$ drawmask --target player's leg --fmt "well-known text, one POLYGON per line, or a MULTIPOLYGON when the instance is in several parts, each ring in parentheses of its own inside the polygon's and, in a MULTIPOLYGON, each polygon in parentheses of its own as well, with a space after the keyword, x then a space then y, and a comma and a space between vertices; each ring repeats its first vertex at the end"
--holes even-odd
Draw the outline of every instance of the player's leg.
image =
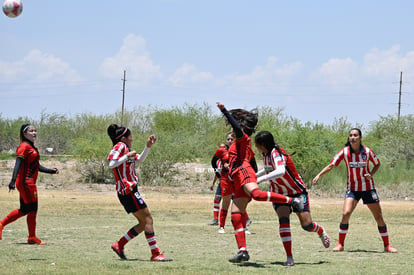
POLYGON ((293 266, 294 264, 294 260, 292 250, 292 240, 290 222, 290 218, 291 208, 289 205, 273 203, 273 207, 275 210, 278 216, 279 224, 279 235, 286 253, 287 260, 284 262, 284 266, 293 266))
POLYGON ((239 250, 236 255, 229 259, 230 262, 237 263, 249 260, 249 256, 247 251, 246 242, 246 238, 243 225, 245 222, 242 218, 246 219, 244 214, 246 210, 247 205, 250 200, 249 197, 239 193, 242 191, 241 187, 235 189, 235 196, 233 199, 231 219, 233 225, 236 242, 239 250))
POLYGON ((339 239, 337 244, 333 250, 335 252, 343 251, 344 249, 344 244, 347 233, 348 233, 349 223, 350 218, 354 210, 358 203, 358 200, 351 196, 350 195, 349 197, 347 192, 347 196, 344 201, 342 218, 339 227, 339 239))

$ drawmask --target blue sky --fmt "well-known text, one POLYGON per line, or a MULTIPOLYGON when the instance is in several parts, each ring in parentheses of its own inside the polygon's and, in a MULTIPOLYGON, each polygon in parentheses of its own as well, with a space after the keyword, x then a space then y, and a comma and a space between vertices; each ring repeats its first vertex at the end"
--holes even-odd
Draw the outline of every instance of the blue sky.
POLYGON ((80 113, 105 114, 112 113, 121 109, 123 71, 126 70, 126 109, 149 105, 166 108, 190 104, 208 104, 215 107, 215 101, 221 101, 229 108, 241 107, 249 109, 262 106, 282 107, 284 115, 306 121, 330 124, 337 118, 346 118, 349 122, 367 125, 383 116, 397 115, 400 71, 403 72, 401 115, 414 114, 414 51, 413 20, 414 1, 317 1, 255 1, 235 0, 222 1, 170 0, 78 1, 24 0, 23 13, 15 20, 0 14, 0 113, 3 118, 31 117, 38 119, 42 111, 73 116, 80 113))

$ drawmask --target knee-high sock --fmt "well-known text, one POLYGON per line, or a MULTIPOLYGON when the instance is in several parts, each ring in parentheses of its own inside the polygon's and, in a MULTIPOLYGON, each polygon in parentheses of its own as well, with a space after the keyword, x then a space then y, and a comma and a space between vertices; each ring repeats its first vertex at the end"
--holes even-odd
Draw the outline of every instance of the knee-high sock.
POLYGON ((218 220, 219 216, 220 208, 221 197, 220 195, 216 195, 213 202, 213 218, 216 220, 218 220))
POLYGON ((387 229, 387 226, 385 225, 383 226, 378 226, 378 230, 380 234, 384 244, 384 247, 389 245, 389 237, 387 229))
POLYGON ((124 247, 127 243, 128 242, 138 235, 138 234, 134 228, 136 227, 132 227, 118 242, 118 244, 120 248, 124 247))
POLYGON ((313 222, 309 224, 302 227, 305 230, 309 232, 317 232, 318 235, 322 234, 324 232, 324 228, 317 223, 315 222, 313 222))
POLYGON ((225 226, 225 222, 227 217, 228 211, 222 208, 220 211, 220 227, 224 227, 225 226))
POLYGON ((148 244, 150 247, 152 255, 155 256, 159 255, 159 250, 155 236, 155 233, 153 232, 145 232, 145 236, 147 240, 148 244))
POLYGON ((24 216, 25 214, 20 211, 20 209, 16 209, 12 211, 1 221, 1 223, 4 227, 8 224, 13 222, 18 219, 24 216))
POLYGON ((341 222, 339 230, 339 243, 342 245, 344 245, 344 243, 346 236, 348 232, 349 224, 342 224, 341 222))
POLYGON ((27 221, 28 231, 29 237, 35 237, 36 235, 36 225, 37 211, 32 211, 27 214, 27 221))
POLYGON ((290 222, 288 218, 284 219, 280 219, 279 222, 279 234, 283 244, 287 257, 292 257, 292 240, 291 233, 290 222))
POLYGON ((266 192, 262 191, 258 188, 256 188, 251 191, 251 196, 254 200, 261 201, 268 201, 278 203, 287 203, 291 204, 292 200, 292 198, 287 197, 283 195, 271 192, 266 192))
POLYGON ((246 240, 243 223, 242 222, 242 214, 240 213, 232 213, 231 215, 231 219, 235 233, 235 236, 236 240, 239 250, 246 250, 246 240))

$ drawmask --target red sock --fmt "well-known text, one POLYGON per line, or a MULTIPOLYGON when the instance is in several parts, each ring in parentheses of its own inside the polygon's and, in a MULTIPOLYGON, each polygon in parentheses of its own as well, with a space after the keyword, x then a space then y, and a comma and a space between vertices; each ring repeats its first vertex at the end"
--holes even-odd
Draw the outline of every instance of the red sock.
POLYGON ((121 248, 125 246, 127 242, 128 242, 138 235, 138 234, 135 230, 133 226, 118 242, 119 247, 121 248))
POLYGON ((266 192, 262 191, 258 188, 255 188, 250 192, 253 199, 259 201, 267 201, 284 204, 287 203, 291 204, 292 200, 292 198, 287 197, 283 195, 271 192, 266 192))
POLYGON ((316 222, 312 222, 312 230, 311 228, 310 232, 317 232, 318 235, 322 234, 324 230, 324 228, 317 223, 316 222))
POLYGON ((292 257, 292 243, 291 232, 290 223, 288 222, 286 223, 280 223, 279 226, 279 234, 283 244, 287 257, 292 257))
POLYGON ((37 211, 32 211, 27 214, 27 222, 29 237, 35 237, 36 235, 36 223, 37 211))
POLYGON ((216 220, 218 220, 219 217, 220 207, 221 196, 215 196, 213 204, 213 218, 216 220))
POLYGON ((224 229, 226 219, 227 217, 228 211, 223 209, 223 207, 220 212, 220 227, 223 227, 224 229))
POLYGON ((389 237, 387 229, 387 226, 386 225, 381 227, 379 226, 378 225, 378 230, 380 234, 384 244, 384 247, 389 245, 389 237))
POLYGON ((339 232, 339 242, 343 247, 344 245, 344 243, 346 236, 348 232, 348 230, 349 224, 342 224, 341 222, 339 232))
POLYGON ((155 256, 159 255, 159 249, 156 241, 155 234, 154 232, 145 232, 145 236, 150 247, 152 255, 155 256))
POLYGON ((8 224, 13 222, 18 219, 24 216, 25 214, 20 211, 20 209, 16 209, 12 211, 1 221, 1 223, 4 227, 8 224))
POLYGON ((244 229, 242 222, 242 214, 240 213, 232 213, 231 215, 231 219, 235 233, 235 236, 236 240, 239 250, 246 250, 246 241, 244 229))

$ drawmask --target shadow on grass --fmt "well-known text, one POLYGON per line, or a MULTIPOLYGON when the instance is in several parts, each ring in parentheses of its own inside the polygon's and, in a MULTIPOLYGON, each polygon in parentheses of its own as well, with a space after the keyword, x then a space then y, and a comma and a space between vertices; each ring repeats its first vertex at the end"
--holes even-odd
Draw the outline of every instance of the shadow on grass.
MULTIPOLYGON (((327 261, 319 261, 317 262, 295 262, 294 266, 295 265, 310 265, 310 266, 314 265, 318 265, 330 263, 327 261)), ((272 265, 279 265, 283 266, 284 262, 278 261, 276 262, 271 262, 272 265)))
POLYGON ((349 250, 345 252, 352 253, 385 253, 382 251, 367 250, 361 249, 357 249, 353 250, 349 250))
POLYGON ((240 263, 234 263, 235 265, 248 267, 261 268, 265 268, 267 267, 263 264, 258 263, 254 262, 244 262, 240 263))

